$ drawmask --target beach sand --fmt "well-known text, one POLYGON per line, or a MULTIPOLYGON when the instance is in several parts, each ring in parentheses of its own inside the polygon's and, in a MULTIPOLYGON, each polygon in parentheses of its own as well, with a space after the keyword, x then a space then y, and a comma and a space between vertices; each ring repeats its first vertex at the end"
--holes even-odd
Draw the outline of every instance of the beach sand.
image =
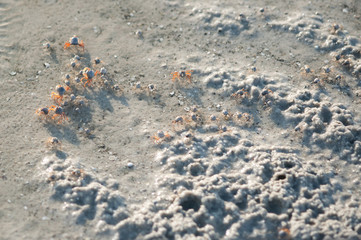
POLYGON ((361 239, 361 114, 361 2, 357 0, 323 1, 185 1, 178 0, 132 1, 6 1, 0 4, 0 104, 0 135, 0 239, 361 239), (65 117, 54 116, 55 107, 48 114, 38 115, 36 110, 53 105, 62 107, 65 117), (64 50, 63 44, 75 35, 84 43, 84 48, 74 44, 64 50), (52 91, 58 96, 57 85, 69 86, 58 103, 51 98, 52 91), (86 67, 99 71, 90 84, 85 86, 86 67))

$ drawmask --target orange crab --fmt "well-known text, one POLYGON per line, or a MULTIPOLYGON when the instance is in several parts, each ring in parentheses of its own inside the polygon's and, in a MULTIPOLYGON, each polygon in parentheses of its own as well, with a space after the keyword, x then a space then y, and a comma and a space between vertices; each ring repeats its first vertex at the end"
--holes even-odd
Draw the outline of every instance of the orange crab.
POLYGON ((227 109, 224 109, 221 114, 222 118, 227 121, 230 120, 231 120, 231 119, 233 115, 234 114, 230 113, 227 109))
POLYGON ((312 75, 314 71, 311 69, 309 65, 304 65, 303 69, 302 67, 301 70, 301 75, 305 77, 312 75))
POLYGON ((292 238, 291 232, 289 228, 283 227, 285 228, 280 228, 278 231, 278 235, 279 239, 289 240, 293 239, 292 238))
POLYGON ((218 126, 218 133, 220 134, 228 132, 231 132, 231 130, 226 127, 228 126, 223 125, 225 126, 220 125, 222 126, 218 126))
POLYGON ((273 92, 273 91, 269 89, 263 89, 261 93, 261 95, 263 98, 267 98, 270 97, 271 94, 272 96, 273 92))
POLYGON ((59 139, 55 137, 50 137, 46 142, 46 147, 50 149, 51 150, 56 150, 61 149, 61 143, 59 139))
POLYGON ((71 170, 73 171, 69 172, 68 176, 68 180, 78 181, 76 180, 80 179, 83 179, 86 175, 85 171, 82 169, 77 169, 75 170, 71 170))
POLYGON ((209 124, 214 124, 219 125, 220 121, 220 119, 214 115, 210 115, 207 120, 206 123, 209 124))
POLYGON ((93 77, 95 77, 99 72, 97 71, 93 72, 95 71, 89 68, 90 67, 85 67, 82 71, 82 75, 84 76, 81 80, 82 82, 84 78, 85 79, 88 80, 84 83, 84 87, 86 87, 87 83, 88 85, 92 85, 91 84, 93 77))
POLYGON ((182 116, 177 116, 172 122, 173 125, 183 125, 184 121, 186 121, 186 119, 182 116))
POLYGON ((72 45, 77 46, 79 46, 83 48, 83 52, 84 50, 84 46, 85 46, 82 40, 79 43, 79 38, 75 35, 68 40, 70 41, 67 41, 64 45, 64 49, 66 49, 72 45))
POLYGON ((63 98, 65 92, 69 90, 70 88, 71 87, 67 86, 64 87, 60 85, 57 85, 56 88, 56 92, 53 91, 51 94, 51 98, 58 104, 60 104, 63 98))
POLYGON ((58 123, 62 123, 64 120, 68 120, 68 118, 65 114, 63 108, 59 106, 54 106, 54 105, 49 108, 49 112, 52 111, 53 111, 53 114, 52 119, 54 119, 58 117, 59 117, 58 123))
POLYGON ((170 140, 171 139, 171 135, 167 132, 166 132, 159 130, 155 135, 151 137, 157 145, 158 144, 159 144, 166 140, 170 140))
POLYGON ((322 71, 320 75, 320 77, 324 80, 329 80, 327 79, 331 78, 332 73, 334 72, 332 68, 327 66, 323 66, 325 67, 322 67, 322 71))
POLYGON ((243 99, 248 97, 249 95, 247 91, 243 88, 239 90, 238 90, 230 96, 236 99, 243 99))
POLYGON ((261 94, 260 98, 262 98, 263 102, 264 105, 269 107, 272 103, 273 99, 274 100, 272 96, 273 96, 273 91, 269 89, 263 89, 261 93, 261 94))
POLYGON ((249 114, 248 113, 236 112, 233 116, 235 121, 243 125, 249 126, 253 125, 253 117, 249 114))
POLYGON ((47 119, 49 116, 49 107, 47 107, 49 106, 37 109, 35 113, 40 117, 47 119))
POLYGON ((173 129, 175 132, 182 131, 188 128, 189 126, 189 122, 190 124, 192 120, 190 119, 186 116, 178 116, 172 121, 172 125, 173 129))
POLYGON ((339 35, 337 34, 342 33, 343 29, 343 26, 340 25, 336 23, 332 24, 332 25, 329 30, 331 34, 335 35, 339 35))
POLYGON ((173 83, 176 79, 180 80, 180 78, 186 78, 190 84, 191 82, 191 77, 193 70, 188 70, 179 72, 176 71, 171 73, 172 77, 172 79, 173 83))

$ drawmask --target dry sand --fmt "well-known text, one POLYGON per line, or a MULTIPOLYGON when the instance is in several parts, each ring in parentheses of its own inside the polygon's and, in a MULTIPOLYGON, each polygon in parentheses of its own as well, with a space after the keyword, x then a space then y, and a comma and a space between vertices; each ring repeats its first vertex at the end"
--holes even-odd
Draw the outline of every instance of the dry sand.
POLYGON ((361 177, 361 80, 361 0, 326 1, 225 1, 221 4, 217 1, 61 1, 51 0, 5 1, 0 2, 1 120, 0 133, 0 239, 361 239, 361 177), (49 96, 58 84, 65 85, 68 73, 70 87, 61 103, 69 120, 59 124, 55 121, 42 119, 35 114, 36 109, 56 104, 49 96), (84 87, 75 79, 84 67, 105 68, 107 72, 96 75, 92 86, 84 87), (84 42, 85 49, 73 45, 64 51, 63 46, 75 33, 84 42), (190 84, 184 76, 172 82, 171 72, 193 70, 190 84), (61 146, 50 148, 45 145, 50 136, 61 140, 61 146), (159 129, 167 135, 156 144, 152 139, 159 129), (76 54, 81 58, 73 69, 70 64, 76 54), (102 59, 100 65, 93 64, 96 57, 102 59), (183 123, 176 122, 177 116, 183 116, 183 123), (148 84, 156 86, 154 91, 149 91, 148 84))

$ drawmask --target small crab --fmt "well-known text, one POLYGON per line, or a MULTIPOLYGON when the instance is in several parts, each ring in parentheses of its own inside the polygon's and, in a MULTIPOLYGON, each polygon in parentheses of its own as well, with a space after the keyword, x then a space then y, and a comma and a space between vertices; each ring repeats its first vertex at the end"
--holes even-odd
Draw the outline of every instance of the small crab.
POLYGON ((153 84, 149 84, 147 88, 147 89, 149 95, 154 95, 154 94, 156 91, 156 86, 153 84))
POLYGON ((238 120, 242 120, 243 118, 243 113, 237 112, 234 114, 235 119, 238 120))
POLYGON ((78 55, 74 55, 73 60, 76 61, 80 61, 81 59, 82 58, 78 55))
POLYGON ((185 121, 183 116, 178 116, 175 118, 176 119, 172 121, 172 124, 183 124, 184 122, 185 121))
POLYGON ((195 113, 198 112, 199 112, 197 106, 192 106, 191 108, 190 106, 190 111, 195 113))
POLYGON ((219 123, 219 118, 214 115, 210 115, 207 121, 208 124, 214 124, 218 125, 219 123))
POLYGON ((257 70, 258 69, 254 66, 251 66, 248 71, 250 73, 255 73, 257 70))
POLYGON ((218 133, 219 131, 220 135, 221 133, 230 132, 231 130, 226 127, 228 126, 219 126, 218 130, 219 129, 218 133))
POLYGON ((193 70, 187 70, 179 72, 176 71, 171 73, 172 77, 172 81, 175 82, 176 79, 180 80, 180 78, 186 78, 190 84, 191 82, 191 77, 193 70))
POLYGON ((170 134, 167 132, 166 132, 159 130, 155 135, 151 137, 157 145, 158 144, 159 144, 166 140, 170 140, 171 138, 170 134))
POLYGON ((338 35, 341 31, 342 33, 343 28, 342 26, 336 23, 334 23, 330 28, 330 33, 336 35, 338 35))
POLYGON ((103 66, 100 70, 100 74, 102 75, 106 75, 108 72, 106 68, 104 67, 103 66))
POLYGON ((325 86, 325 82, 324 81, 322 78, 315 78, 314 80, 313 78, 312 84, 318 86, 316 87, 323 88, 325 86))
POLYGON ((47 183, 54 183, 58 180, 62 178, 61 174, 60 176, 55 173, 57 172, 51 172, 49 178, 47 179, 47 183))
POLYGON ((234 115, 234 117, 235 121, 236 121, 242 124, 252 125, 253 121, 253 118, 249 115, 251 114, 246 113, 236 112, 234 115))
POLYGON ((102 62, 97 56, 94 60, 94 64, 96 64, 96 65, 101 63, 102 62))
POLYGON ((149 96, 152 95, 154 96, 156 93, 156 86, 153 84, 149 84, 147 87, 143 86, 142 86, 141 82, 137 82, 134 86, 133 88, 135 93, 139 95, 148 94, 149 96))
POLYGON ((64 82, 66 86, 65 87, 66 90, 70 90, 70 81, 67 79, 65 79, 64 82))
POLYGON ((83 96, 75 96, 73 93, 70 97, 70 103, 72 106, 79 107, 86 105, 88 102, 88 100, 83 96))
POLYGON ((244 120, 248 122, 252 120, 252 116, 251 115, 247 113, 243 113, 242 115, 243 115, 244 120))
POLYGON ((196 123, 201 121, 202 119, 200 115, 194 112, 190 112, 192 113, 189 113, 189 121, 187 118, 188 122, 192 122, 196 123))
POLYGON ((71 64, 67 65, 74 69, 79 67, 81 65, 78 60, 77 60, 73 58, 73 59, 70 60, 70 63, 71 64))
POLYGON ((323 66, 325 67, 322 67, 323 73, 326 74, 330 73, 332 71, 330 67, 327 66, 323 66))
POLYGON ((243 87, 242 89, 238 90, 230 96, 236 99, 242 99, 247 98, 249 94, 248 93, 243 87))
POLYGON ((327 81, 328 79, 329 81, 329 77, 332 75, 333 71, 330 67, 326 66, 325 66, 323 67, 322 67, 321 71, 322 69, 322 71, 320 75, 321 78, 327 81))
POLYGON ((56 92, 53 91, 51 94, 51 98, 58 104, 60 104, 63 99, 64 93, 70 89, 70 87, 68 86, 62 87, 64 86, 58 85, 56 87, 56 92))
POLYGON ((273 94, 273 91, 269 89, 264 89, 263 91, 262 89, 261 96, 263 97, 267 97, 271 95, 269 94, 273 94))
POLYGON ((222 112, 222 117, 226 120, 228 121, 229 120, 232 118, 232 114, 227 110, 225 108, 222 112))
POLYGON ((46 118, 45 119, 49 117, 49 107, 47 107, 49 106, 37 109, 35 113, 40 117, 46 118))
POLYGON ((341 83, 339 82, 343 79, 342 75, 336 75, 335 77, 335 81, 338 83, 341 83))
POLYGON ((56 150, 61 149, 61 143, 59 139, 55 137, 50 137, 46 142, 46 147, 52 150, 56 150))
POLYGON ((186 124, 186 128, 190 128, 197 127, 198 124, 202 123, 202 117, 196 106, 192 106, 188 111, 189 111, 187 115, 182 117, 184 121, 186 124))
POLYGON ((58 117, 59 117, 58 123, 62 123, 63 120, 68 120, 68 118, 65 114, 62 107, 58 106, 51 106, 49 109, 49 111, 53 111, 53 114, 52 119, 54 119, 58 117))
POLYGON ((75 35, 68 40, 70 41, 67 41, 64 45, 64 49, 66 49, 72 45, 77 46, 79 46, 83 48, 83 52, 84 50, 84 46, 85 46, 82 40, 79 43, 79 38, 75 35))
POLYGON ((336 62, 340 60, 342 60, 340 59, 344 57, 344 56, 340 54, 333 55, 333 58, 334 56, 333 61, 337 61, 336 62))
POLYGON ((103 60, 98 57, 97 57, 93 59, 92 64, 93 68, 97 68, 95 67, 99 68, 103 67, 105 64, 103 60))
POLYGON ((84 170, 82 169, 75 169, 77 170, 73 170, 69 173, 68 178, 68 180, 73 181, 77 181, 78 179, 82 179, 84 178, 86 174, 84 170))
POLYGON ((188 132, 184 132, 181 136, 183 136, 183 142, 188 145, 189 144, 191 144, 195 137, 193 133, 189 131, 188 132))
POLYGON ((180 131, 184 129, 185 128, 184 123, 185 125, 186 120, 184 116, 177 116, 172 122, 172 124, 174 131, 180 131))
POLYGON ((273 91, 269 89, 263 89, 261 93, 261 96, 263 100, 264 105, 269 106, 272 104, 272 98, 271 96, 273 95, 273 91))
POLYGON ((83 81, 83 79, 86 79, 86 83, 85 81, 84 86, 85 88, 87 84, 90 85, 91 85, 91 84, 93 77, 95 77, 99 72, 97 71, 93 72, 95 71, 89 68, 90 67, 85 67, 81 72, 83 76, 83 78, 79 81, 83 81))
POLYGON ((350 69, 354 66, 353 61, 351 58, 347 58, 343 57, 343 58, 339 60, 339 63, 344 67, 347 69, 350 69))
POLYGON ((144 88, 141 83, 142 82, 139 82, 135 83, 135 84, 133 88, 135 92, 135 93, 139 94, 143 92, 144 88))
POLYGON ((292 236, 290 231, 289 228, 283 227, 285 228, 280 228, 278 231, 278 235, 279 239, 286 240, 288 240, 292 239, 292 236))
POLYGON ((49 50, 51 50, 51 44, 48 42, 47 42, 43 43, 43 45, 44 49, 49 50))
POLYGON ((304 77, 309 77, 313 72, 313 70, 311 69, 309 65, 304 65, 303 69, 302 67, 301 70, 301 75, 304 77))

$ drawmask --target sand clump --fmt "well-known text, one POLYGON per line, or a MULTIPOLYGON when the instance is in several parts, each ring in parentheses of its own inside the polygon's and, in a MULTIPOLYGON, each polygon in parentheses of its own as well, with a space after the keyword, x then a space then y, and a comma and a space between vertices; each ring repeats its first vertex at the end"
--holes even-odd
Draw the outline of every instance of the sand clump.
POLYGON ((323 237, 336 238, 358 236, 353 230, 360 228, 359 223, 354 217, 359 218, 359 200, 350 194, 336 194, 342 192, 342 186, 335 173, 326 169, 319 169, 312 163, 305 164, 297 155, 299 150, 287 147, 265 146, 260 147, 236 133, 232 132, 216 135, 202 134, 193 138, 192 143, 188 144, 181 140, 176 142, 158 154, 156 160, 163 165, 162 176, 156 180, 159 190, 157 199, 145 203, 142 208, 128 208, 126 202, 118 188, 118 184, 110 180, 100 180, 86 170, 80 170, 71 159, 57 163, 46 159, 43 166, 51 168, 51 182, 54 186, 54 192, 52 196, 54 200, 64 202, 66 210, 71 212, 76 224, 83 224, 87 221, 95 221, 98 236, 111 233, 122 238, 134 239, 140 236, 145 239, 166 238, 183 238, 194 237, 215 239, 220 238, 234 239, 279 238, 279 229, 284 228, 290 229, 294 238, 319 238, 323 237), (342 211, 346 200, 348 205, 348 211, 342 211))
POLYGON ((317 50, 329 53, 332 58, 332 60, 337 62, 353 75, 358 76, 361 74, 360 49, 360 41, 358 37, 350 35, 342 26, 336 23, 326 23, 326 22, 321 14, 318 13, 310 16, 304 14, 300 14, 297 16, 293 16, 284 21, 270 21, 269 26, 274 29, 278 29, 296 34, 297 39, 313 46, 317 50))

